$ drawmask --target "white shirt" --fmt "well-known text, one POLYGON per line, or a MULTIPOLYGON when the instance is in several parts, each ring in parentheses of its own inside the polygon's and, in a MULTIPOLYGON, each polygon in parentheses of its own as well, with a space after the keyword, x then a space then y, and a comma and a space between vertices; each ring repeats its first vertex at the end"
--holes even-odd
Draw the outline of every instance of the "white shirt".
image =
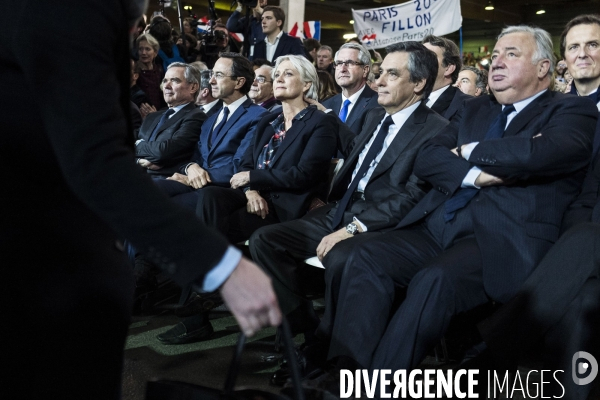
MULTIPOLYGON (((219 124, 223 119, 224 111, 224 107, 228 107, 229 111, 228 120, 239 107, 249 98, 245 95, 239 99, 228 105, 224 104, 212 128, 213 131, 219 124)), ((191 165, 196 163, 188 163, 185 168, 185 173, 187 176, 188 169, 191 165)))
POLYGON ((232 116, 239 107, 248 99, 246 95, 244 95, 244 96, 228 105, 223 104, 223 109, 221 109, 213 127, 213 130, 223 120, 224 113, 224 109, 226 106, 229 110, 228 119, 232 116))
MULTIPOLYGON (((515 110, 507 116, 507 122, 505 126, 505 130, 518 113, 547 90, 544 90, 530 97, 514 104, 515 110)), ((475 185, 476 180, 481 173, 481 169, 474 166, 469 171, 463 180, 461 187, 466 188, 476 188, 481 188, 475 185)), ((461 153, 464 159, 468 161, 473 150, 479 142, 473 142, 463 147, 461 153)), ((502 105, 502 111, 507 106, 502 105)))
MULTIPOLYGON (((382 149, 373 161, 365 174, 359 182, 356 191, 363 192, 375 169, 391 144, 399 131, 410 116, 419 105, 422 102, 420 101, 392 115, 393 124, 389 128, 387 133, 381 133, 387 135, 384 141, 382 149)), ((352 174, 352 179, 353 181, 375 138, 379 134, 379 130, 383 122, 389 115, 386 113, 384 117, 380 122, 371 138, 359 155, 357 164, 352 174)), ((361 225, 363 232, 367 232, 367 227, 356 218, 353 220, 361 225)))
MULTIPOLYGON (((184 104, 176 106, 171 108, 174 112, 166 118, 168 119, 172 118, 178 111, 189 104, 189 102, 184 104)), ((140 142, 144 141, 144 139, 138 139, 135 143, 136 147, 140 142)), ((165 111, 166 113, 166 110, 165 111)))
POLYGON ((280 32, 275 39, 274 43, 272 45, 269 41, 267 36, 265 37, 266 49, 266 57, 271 63, 273 60, 273 58, 278 44, 280 39, 283 34, 283 31, 280 31, 280 32))
POLYGON ((215 100, 214 101, 201 106, 203 110, 204 113, 208 113, 219 101, 219 99, 215 100))
POLYGON ((348 106, 348 111, 346 115, 349 116, 354 106, 358 100, 358 99, 364 90, 366 85, 367 84, 365 84, 355 93, 348 98, 345 97, 342 92, 341 98, 342 102, 341 101, 341 106, 339 110, 337 110, 338 114, 339 115, 344 103, 346 100, 350 100, 350 104, 348 106))
POLYGON ((447 85, 435 91, 431 92, 428 98, 426 105, 427 107, 431 108, 439 98, 450 86, 451 85, 447 85))

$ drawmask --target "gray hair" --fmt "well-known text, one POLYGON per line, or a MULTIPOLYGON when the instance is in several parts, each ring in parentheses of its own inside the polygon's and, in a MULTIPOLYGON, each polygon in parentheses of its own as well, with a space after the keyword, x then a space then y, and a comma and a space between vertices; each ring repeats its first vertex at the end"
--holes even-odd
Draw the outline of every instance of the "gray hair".
MULTIPOLYGON (((191 84, 195 83, 198 84, 198 89, 194 96, 194 101, 196 100, 200 92, 201 82, 201 72, 198 67, 194 65, 181 62, 174 62, 168 65, 167 70, 174 68, 184 68, 184 77, 187 83, 191 84)), ((164 88, 161 82, 161 90, 164 88)))
POLYGON ((191 63, 190 64, 190 65, 195 66, 199 71, 203 71, 208 70, 208 68, 206 64, 204 62, 200 61, 195 61, 191 63))
POLYGON ((481 70, 475 67, 471 66, 463 66, 460 72, 467 70, 472 72, 476 75, 476 79, 475 86, 481 90, 481 95, 487 94, 487 88, 488 74, 486 70, 481 70))
POLYGON ((552 40, 550 34, 546 31, 540 28, 523 25, 516 26, 511 26, 504 28, 498 37, 499 39, 506 35, 514 33, 525 33, 529 34, 534 38, 536 45, 536 50, 532 57, 532 62, 535 66, 539 61, 546 59, 550 60, 550 65, 547 76, 552 76, 555 66, 553 48, 552 40))
POLYGON ((153 49, 157 54, 160 48, 160 47, 159 43, 156 38, 154 38, 151 34, 147 33, 137 36, 136 43, 139 46, 140 41, 146 41, 153 49))
POLYGON ((332 56, 333 54, 333 50, 330 46, 326 45, 322 45, 319 49, 318 51, 325 50, 329 51, 332 56))
POLYGON ((367 49, 362 45, 354 42, 350 42, 345 44, 341 46, 339 50, 335 53, 334 60, 337 60, 338 55, 340 50, 348 48, 349 49, 353 49, 358 51, 359 55, 358 57, 360 62, 370 68, 371 66, 371 58, 369 53, 367 49))
POLYGON ((303 56, 291 55, 284 56, 281 56, 276 59, 275 65, 271 73, 272 80, 275 80, 274 75, 276 70, 283 61, 289 61, 299 73, 303 82, 310 82, 311 86, 305 94, 305 96, 318 101, 318 96, 320 83, 316 69, 312 63, 303 56))

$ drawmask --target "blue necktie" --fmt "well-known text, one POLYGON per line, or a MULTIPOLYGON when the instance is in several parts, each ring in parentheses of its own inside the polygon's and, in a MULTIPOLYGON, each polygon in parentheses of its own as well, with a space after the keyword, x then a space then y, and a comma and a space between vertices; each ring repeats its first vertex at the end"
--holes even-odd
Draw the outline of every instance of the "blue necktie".
POLYGON ((352 102, 348 99, 347 98, 344 102, 342 107, 339 113, 339 117, 341 120, 341 121, 345 123, 347 118, 348 112, 348 108, 351 103, 352 102))
POLYGON ((394 124, 392 117, 388 116, 383 122, 362 163, 354 178, 337 206, 338 207, 332 221, 332 226, 335 230, 341 223, 345 212, 349 204, 353 194, 357 187, 360 181, 364 176, 368 170, 373 160, 377 157, 381 150, 388 133, 390 125, 394 124))
POLYGON ((155 141, 157 136, 160 129, 164 123, 169 117, 171 115, 175 113, 175 111, 171 108, 169 108, 162 116, 159 121, 157 125, 150 136, 149 140, 147 141, 151 142, 155 141))
POLYGON ((211 136, 211 140, 210 144, 212 147, 212 145, 216 140, 220 132, 227 122, 228 117, 229 113, 229 108, 227 107, 223 107, 223 117, 221 121, 214 129, 211 136))
MULTIPOLYGON (((457 191, 450 199, 445 202, 444 207, 444 219, 446 223, 453 220, 457 211, 465 207, 475 196, 479 190, 472 188, 462 188, 457 191)), ((508 115, 516 110, 513 105, 507 105, 493 122, 486 134, 484 140, 495 139, 501 138, 504 134, 508 115)))

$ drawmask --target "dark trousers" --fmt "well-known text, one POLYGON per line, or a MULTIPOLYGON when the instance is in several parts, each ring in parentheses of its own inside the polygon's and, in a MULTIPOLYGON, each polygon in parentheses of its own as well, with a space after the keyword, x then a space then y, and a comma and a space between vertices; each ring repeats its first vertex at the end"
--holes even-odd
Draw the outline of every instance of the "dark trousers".
POLYGON ((255 231, 261 227, 274 224, 279 222, 274 207, 268 198, 266 199, 269 207, 269 212, 264 219, 257 215, 249 213, 246 208, 247 204, 247 199, 245 194, 241 190, 214 186, 208 186, 200 190, 196 191, 196 215, 207 225, 215 228, 225 235, 231 243, 236 243, 247 240, 251 235, 255 231))
POLYGON ((482 263, 480 251, 472 233, 470 218, 460 210, 455 220, 449 223, 443 221, 443 207, 432 214, 426 224, 387 233, 352 248, 347 257, 340 283, 339 296, 335 309, 319 326, 319 333, 330 334, 331 340, 329 358, 343 356, 351 358, 366 368, 408 369, 418 365, 429 349, 442 338, 452 317, 457 313, 468 310, 488 301, 483 286, 482 263), (395 314, 393 308, 399 288, 407 288, 407 297, 395 314))
MULTIPOLYGON (((269 273, 272 278, 282 311, 286 314, 306 305, 306 299, 303 290, 300 285, 301 268, 314 268, 302 263, 304 259, 316 256, 316 250, 323 237, 329 235, 334 231, 331 222, 336 209, 334 204, 328 204, 309 213, 303 218, 259 229, 252 236, 250 242, 250 249, 253 260, 269 273)), ((354 246, 380 234, 367 232, 339 242, 327 253, 322 262, 325 268, 326 286, 326 312, 332 308, 331 303, 337 296, 337 281, 345 264, 345 260, 350 249, 354 246)))
POLYGON ((196 210, 197 199, 198 195, 196 194, 201 190, 197 190, 192 187, 173 180, 161 179, 155 179, 154 182, 160 189, 176 203, 188 209, 192 210, 196 210))
POLYGON ((571 374, 573 354, 578 351, 587 351, 600 360, 598 345, 600 314, 600 224, 592 223, 584 223, 576 226, 565 233, 551 249, 514 297, 490 317, 481 323, 478 327, 483 339, 496 359, 516 363, 520 355, 540 342, 544 343, 544 357, 548 368, 565 370, 562 381, 568 398, 586 398, 591 385, 580 386, 574 384, 571 374))

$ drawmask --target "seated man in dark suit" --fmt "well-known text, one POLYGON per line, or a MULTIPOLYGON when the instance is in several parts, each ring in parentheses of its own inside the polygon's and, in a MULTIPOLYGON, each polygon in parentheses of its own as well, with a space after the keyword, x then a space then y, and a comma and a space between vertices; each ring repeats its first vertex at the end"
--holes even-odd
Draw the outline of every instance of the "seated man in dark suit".
MULTIPOLYGON (((342 93, 336 95, 323 102, 324 107, 331 110, 356 134, 360 133, 364 125, 368 111, 373 108, 379 107, 377 100, 377 93, 366 84, 371 64, 369 52, 362 46, 356 43, 348 43, 341 46, 338 52, 336 52, 334 62, 336 83, 342 88, 342 93)), ((345 148, 353 136, 345 137, 340 135, 340 147, 345 148)))
POLYGON ((429 35, 423 41, 424 45, 435 53, 438 59, 439 65, 438 76, 432 92, 427 102, 427 106, 431 108, 445 118, 451 121, 456 114, 460 107, 462 102, 470 97, 457 88, 453 86, 457 79, 462 66, 461 56, 458 46, 450 40, 445 38, 429 35))
MULTIPOLYGON (((318 324, 310 302, 299 287, 299 278, 296 262, 317 255, 325 267, 331 280, 341 279, 342 268, 350 249, 370 237, 376 237, 395 226, 426 193, 429 187, 412 175, 413 162, 419 149, 423 143, 444 128, 448 122, 425 106, 422 101, 431 90, 437 71, 437 59, 419 42, 405 42, 388 47, 388 54, 382 65, 383 74, 378 78, 380 107, 370 110, 363 129, 352 145, 342 152, 348 158, 334 180, 330 200, 337 200, 319 208, 300 219, 259 229, 250 239, 250 249, 254 260, 271 274, 283 312, 289 315, 294 332, 306 332, 309 338, 318 324)), ((326 312, 335 307, 331 301, 337 294, 330 295, 328 288, 326 312)))
POLYGON ((304 49, 301 39, 290 36, 282 30, 285 19, 285 13, 280 7, 274 6, 267 6, 263 8, 261 20, 263 33, 265 34, 265 40, 259 42, 255 45, 253 59, 257 59, 262 58, 267 60, 272 63, 280 56, 285 55, 304 55, 304 49))
MULTIPOLYGON (((282 112, 267 114, 259 122, 253 142, 244 155, 241 170, 231 178, 231 187, 208 186, 199 191, 196 212, 197 217, 208 226, 215 228, 223 234, 233 243, 245 242, 254 231, 263 226, 294 220, 305 215, 315 199, 325 199, 328 188, 328 170, 337 145, 337 124, 336 117, 318 110, 313 106, 308 107, 304 97, 317 100, 318 75, 313 65, 304 57, 291 55, 278 58, 274 75, 277 81, 276 96, 282 100, 282 112)), ((177 344, 206 339, 212 334, 213 330, 206 312, 184 319, 173 328, 157 336, 162 343, 177 344)), ((186 309, 192 309, 204 299, 193 296, 186 309)))
MULTIPOLYGON (((600 265, 600 119, 596 128, 591 164, 581 193, 564 215, 562 229, 564 233, 526 281, 515 297, 478 326, 484 342, 474 348, 476 357, 468 364, 492 368, 516 365, 520 356, 540 342, 544 342, 544 369, 565 370, 559 377, 567 399, 587 399, 593 385, 576 385, 572 378, 574 365, 571 361, 576 351, 587 351, 600 360, 599 347, 600 265)), ((598 65, 600 51, 586 48, 590 44, 600 44, 600 17, 593 15, 581 15, 568 22, 560 40, 561 53, 573 78, 573 88, 575 93, 586 97, 598 107, 600 103, 597 90, 600 86, 600 69, 598 65)), ((561 398, 562 389, 557 387, 556 396, 561 398)))
MULTIPOLYGON (((251 63, 244 57, 235 53, 223 53, 215 64, 210 81, 213 97, 223 101, 223 107, 203 123, 197 146, 191 161, 181 166, 179 172, 166 179, 155 180, 155 183, 177 203, 191 210, 196 210, 197 191, 208 185, 229 186, 229 182, 234 173, 238 172, 242 157, 252 140, 257 123, 266 112, 264 108, 254 105, 247 95, 254 76, 251 63)), ((139 295, 152 291, 156 286, 155 274, 157 270, 142 255, 138 254, 135 257, 135 266, 134 271, 139 295)))
POLYGON ((192 160, 181 167, 179 172, 159 184, 174 200, 192 209, 196 209, 196 196, 195 191, 209 184, 227 187, 232 176, 239 171, 242 157, 252 140, 257 123, 266 112, 264 108, 254 105, 247 95, 254 78, 252 64, 244 57, 235 53, 223 53, 215 64, 210 81, 212 88, 212 96, 223 101, 223 108, 208 119, 202 128, 192 160))
POLYGON ((448 127, 422 148, 415 162, 415 174, 434 187, 408 214, 394 230, 350 249, 338 293, 337 306, 321 324, 319 333, 330 337, 329 358, 338 362, 334 368, 321 377, 321 381, 337 383, 332 389, 339 390, 339 378, 334 377, 340 368, 383 368, 395 370, 415 368, 444 334, 453 316, 493 300, 504 304, 514 295, 557 238, 563 213, 579 192, 591 151, 598 110, 587 100, 548 90, 553 72, 553 49, 550 35, 541 29, 515 25, 502 30, 493 52, 489 85, 495 97, 484 96, 468 100, 448 127), (397 311, 393 312, 396 287, 407 287, 407 295, 397 311))
POLYGON ((177 62, 169 65, 161 86, 165 100, 169 108, 165 111, 159 111, 149 114, 136 134, 136 150, 137 164, 146 169, 148 173, 158 177, 171 176, 185 162, 189 160, 194 150, 194 146, 198 139, 201 128, 206 116, 202 111, 196 108, 195 101, 199 93, 200 77, 200 71, 192 65, 177 62))

